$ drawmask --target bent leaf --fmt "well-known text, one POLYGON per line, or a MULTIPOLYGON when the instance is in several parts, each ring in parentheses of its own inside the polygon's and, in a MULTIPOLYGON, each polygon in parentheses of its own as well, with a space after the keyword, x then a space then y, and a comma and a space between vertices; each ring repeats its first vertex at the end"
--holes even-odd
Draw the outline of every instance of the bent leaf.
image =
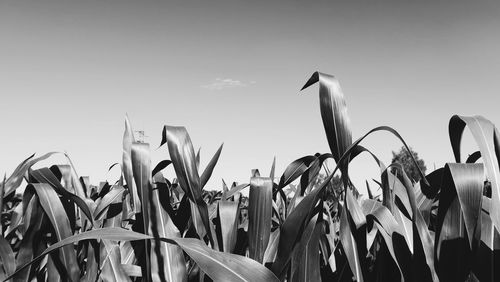
POLYGON ((450 120, 449 125, 449 131, 450 139, 456 162, 460 163, 460 148, 462 135, 466 125, 470 130, 473 137, 479 148, 480 153, 484 163, 487 175, 491 183, 491 188, 492 192, 491 196, 492 202, 492 209, 490 213, 491 219, 498 231, 500 228, 500 175, 499 160, 496 155, 495 150, 495 133, 496 129, 492 122, 481 116, 469 116, 471 117, 454 115, 450 120))
POLYGON ((14 171, 11 176, 4 180, 4 192, 3 197, 6 197, 21 185, 24 176, 26 173, 33 165, 42 160, 44 160, 57 153, 58 152, 51 152, 34 159, 33 160, 34 154, 26 159, 22 163, 18 165, 14 171))
POLYGON ((319 81, 320 87, 319 91, 320 101, 320 106, 321 114, 325 131, 331 151, 336 162, 339 163, 341 157, 352 143, 352 137, 345 99, 338 80, 333 76, 319 72, 315 72, 303 87, 302 90, 319 81))
MULTIPOLYGON (((191 140, 187 131, 184 127, 166 126, 164 128, 165 139, 167 142, 169 152, 180 186, 192 201, 197 205, 198 211, 205 229, 211 242, 213 242, 210 230, 211 230, 208 213, 207 206, 202 197, 202 192, 200 178, 198 173, 198 169, 196 165, 194 149, 191 140)), ((196 215, 196 209, 191 209, 191 212, 193 219, 196 215)), ((196 230, 200 233, 202 231, 196 230)))
MULTIPOLYGON (((85 201, 87 199, 79 197, 79 196, 72 193, 68 191, 64 188, 56 177, 49 168, 42 168, 37 170, 31 171, 30 174, 34 179, 40 183, 46 183, 51 185, 54 190, 65 198, 66 198, 73 202, 83 211, 85 215, 90 221, 93 225, 93 217, 88 205, 85 201)), ((92 202, 91 199, 87 201, 92 202)))
POLYGON ((257 281, 279 281, 274 274, 261 264, 249 258, 242 256, 215 251, 206 246, 203 242, 197 239, 187 238, 176 238, 172 239, 167 239, 167 241, 172 241, 178 244, 196 263, 201 269, 205 273, 214 281, 240 281, 244 282, 257 281))
MULTIPOLYGON (((215 281, 280 281, 267 268, 251 259, 242 256, 215 251, 209 248, 201 241, 197 239, 187 238, 159 238, 164 242, 177 244, 194 260, 201 269, 215 281)), ((39 261, 47 254, 66 245, 85 240, 93 239, 110 240, 118 240, 122 241, 152 239, 153 237, 124 229, 115 227, 92 230, 81 233, 59 241, 50 246, 43 252, 29 263, 18 268, 14 274, 15 274, 29 265, 39 261)), ((12 275, 6 278, 6 280, 10 279, 12 275)))
POLYGON ((94 212, 94 218, 97 220, 102 219, 102 217, 109 206, 110 204, 115 202, 116 200, 121 198, 125 189, 124 187, 120 186, 115 186, 110 189, 110 190, 101 200, 97 206, 94 212))
POLYGON ((309 166, 316 158, 315 156, 310 155, 301 158, 294 161, 288 165, 280 179, 279 185, 278 186, 282 188, 286 186, 292 182, 300 176, 307 170, 309 166))

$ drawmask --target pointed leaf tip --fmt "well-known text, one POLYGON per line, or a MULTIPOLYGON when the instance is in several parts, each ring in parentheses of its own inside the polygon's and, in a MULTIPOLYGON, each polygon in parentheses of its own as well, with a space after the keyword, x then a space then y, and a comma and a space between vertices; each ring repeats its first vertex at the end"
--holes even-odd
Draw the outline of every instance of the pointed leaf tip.
POLYGON ((319 81, 319 74, 321 74, 317 71, 312 74, 312 75, 306 83, 301 89, 300 91, 304 90, 305 89, 319 81))

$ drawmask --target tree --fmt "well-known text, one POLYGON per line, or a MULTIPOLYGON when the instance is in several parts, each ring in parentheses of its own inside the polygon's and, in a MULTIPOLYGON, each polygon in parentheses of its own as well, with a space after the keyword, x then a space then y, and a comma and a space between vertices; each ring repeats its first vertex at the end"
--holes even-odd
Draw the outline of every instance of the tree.
POLYGON ((418 157, 418 153, 416 152, 410 147, 410 151, 409 153, 403 145, 397 153, 393 151, 392 154, 393 154, 392 163, 396 162, 402 165, 404 170, 409 178, 416 182, 418 182, 421 178, 417 168, 415 166, 410 154, 411 153, 415 159, 420 170, 425 174, 426 170, 426 166, 423 160, 418 157))

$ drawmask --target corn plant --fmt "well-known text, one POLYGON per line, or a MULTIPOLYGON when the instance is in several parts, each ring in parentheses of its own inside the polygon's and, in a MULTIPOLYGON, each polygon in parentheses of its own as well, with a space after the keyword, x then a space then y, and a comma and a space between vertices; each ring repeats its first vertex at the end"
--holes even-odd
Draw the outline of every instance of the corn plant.
POLYGON ((307 155, 292 161, 278 178, 274 160, 268 175, 253 169, 248 183, 227 185, 223 180, 221 191, 207 191, 206 186, 222 152, 222 144, 204 168, 200 168, 200 152, 196 153, 186 128, 165 125, 162 132, 161 148, 168 151, 170 158, 152 166, 149 144, 135 141, 131 122, 126 117, 120 178, 114 183, 105 182, 96 187, 78 175, 68 155, 66 164, 33 169, 33 165, 59 152, 25 159, 0 186, 1 235, 0 240, 0 280, 6 281, 311 281, 499 281, 500 207, 499 132, 493 124, 482 116, 453 116, 449 122, 449 136, 455 160, 426 175, 419 171, 421 180, 417 183, 409 179, 399 163, 386 164, 360 143, 373 132, 386 132, 397 138, 408 151, 408 145, 396 129, 380 125, 353 141, 344 95, 337 80, 331 75, 315 72, 302 89, 319 84, 320 110, 330 152, 307 155), (367 181, 368 198, 361 198, 349 176, 349 163, 362 153, 370 155, 381 173, 375 184, 383 193, 375 197, 367 181), (461 163, 461 136, 467 126, 479 148, 461 163), (335 161, 335 168, 329 171, 324 164, 328 160, 335 161), (166 179, 165 170, 173 170, 176 178, 166 179), (342 189, 331 189, 334 182, 342 189), (248 189, 248 198, 241 192, 248 189))

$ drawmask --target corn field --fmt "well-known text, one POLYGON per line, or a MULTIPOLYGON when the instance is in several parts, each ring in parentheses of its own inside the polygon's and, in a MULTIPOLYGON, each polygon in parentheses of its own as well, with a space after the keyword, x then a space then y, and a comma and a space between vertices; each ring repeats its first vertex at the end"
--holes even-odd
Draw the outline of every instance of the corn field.
POLYGON ((205 191, 205 187, 223 151, 222 144, 204 168, 200 168, 200 154, 195 151, 185 127, 164 126, 160 150, 168 150, 170 159, 152 165, 149 145, 135 140, 131 123, 126 117, 123 139, 123 155, 120 179, 115 183, 105 183, 97 187, 78 175, 68 155, 64 153, 68 164, 32 169, 36 163, 59 152, 52 152, 38 157, 32 156, 21 162, 9 177, 5 177, 0 186, 1 235, 0 240, 0 281, 338 281, 500 281, 500 168, 500 134, 492 122, 481 116, 452 116, 449 121, 449 137, 455 159, 425 176, 420 170, 421 181, 415 182, 407 176, 401 164, 393 163, 386 166, 369 149, 362 146, 363 140, 373 132, 387 132, 387 138, 397 138, 408 151, 408 143, 394 128, 380 125, 353 141, 346 104, 339 82, 332 76, 316 71, 302 89, 319 84, 320 110, 326 136, 331 152, 297 157, 280 175, 272 164, 269 174, 254 169, 248 183, 224 185, 221 191, 205 191), (380 178, 371 187, 367 184, 368 198, 360 197, 349 176, 349 163, 360 154, 368 154, 380 171, 380 178), (465 127, 471 132, 478 149, 462 160, 461 140, 465 127), (326 160, 333 160, 336 166, 321 183, 317 181, 326 160), (329 190, 333 178, 340 175, 341 190, 329 190), (164 175, 167 170, 175 171, 176 178, 167 179, 164 175), (382 194, 375 198, 370 191, 381 188, 382 194))

